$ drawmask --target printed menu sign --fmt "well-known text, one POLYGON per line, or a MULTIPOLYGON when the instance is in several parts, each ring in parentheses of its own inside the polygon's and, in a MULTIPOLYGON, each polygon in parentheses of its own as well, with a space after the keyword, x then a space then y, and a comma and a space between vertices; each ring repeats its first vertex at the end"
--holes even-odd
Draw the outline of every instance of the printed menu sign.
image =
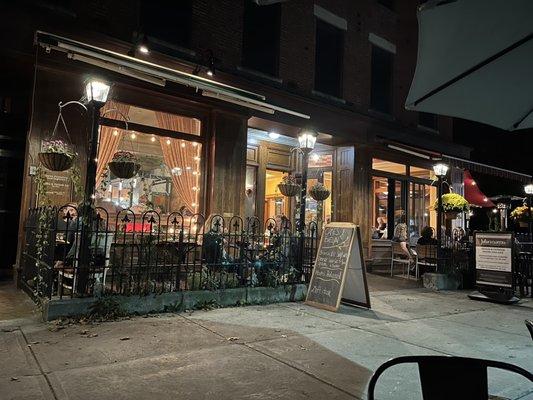
POLYGON ((333 311, 337 311, 341 301, 353 304, 370 307, 363 260, 362 258, 360 233, 358 227, 350 223, 331 223, 325 227, 318 250, 308 291, 306 302, 311 305, 333 311))
POLYGON ((45 183, 46 187, 47 195, 53 205, 58 206, 62 206, 70 202, 71 198, 71 180, 67 171, 63 172, 51 171, 46 171, 45 178, 46 182, 45 183))
POLYGON ((513 237, 512 233, 476 232, 475 237, 476 285, 484 285, 504 287, 508 288, 512 287, 512 283, 513 237))

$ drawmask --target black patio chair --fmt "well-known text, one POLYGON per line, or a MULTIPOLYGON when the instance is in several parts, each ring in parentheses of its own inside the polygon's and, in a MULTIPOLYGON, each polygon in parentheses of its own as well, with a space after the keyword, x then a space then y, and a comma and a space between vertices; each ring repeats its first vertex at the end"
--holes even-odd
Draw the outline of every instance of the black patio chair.
POLYGON ((533 340, 533 320, 525 320, 525 324, 528 329, 530 334, 533 340))
POLYGON ((369 381, 368 392, 368 400, 374 400, 374 394, 376 383, 383 372, 387 369, 398 364, 411 363, 418 364, 423 400, 489 400, 488 387, 487 368, 496 368, 513 372, 523 376, 533 383, 533 374, 518 366, 502 362, 489 360, 459 357, 443 356, 403 356, 385 362, 377 369, 369 381))

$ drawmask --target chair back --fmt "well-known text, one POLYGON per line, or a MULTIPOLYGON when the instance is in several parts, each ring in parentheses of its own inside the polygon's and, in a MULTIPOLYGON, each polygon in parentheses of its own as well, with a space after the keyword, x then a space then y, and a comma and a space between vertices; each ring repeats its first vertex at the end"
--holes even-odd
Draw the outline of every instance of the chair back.
POLYGON ((368 400, 374 400, 374 393, 376 384, 381 374, 387 369, 398 364, 411 363, 418 364, 423 400, 489 400, 488 390, 487 367, 496 368, 513 372, 523 376, 533 383, 533 374, 515 365, 497 361, 460 357, 438 356, 404 356, 387 361, 378 368, 370 379, 368 390, 368 400))
POLYGON ((393 258, 397 258, 395 257, 400 256, 406 257, 406 256, 401 247, 400 242, 392 241, 391 242, 392 254, 393 258))
POLYGON ((436 259, 437 257, 437 246, 432 244, 428 244, 430 245, 417 245, 416 247, 416 251, 418 255, 419 259, 436 259))

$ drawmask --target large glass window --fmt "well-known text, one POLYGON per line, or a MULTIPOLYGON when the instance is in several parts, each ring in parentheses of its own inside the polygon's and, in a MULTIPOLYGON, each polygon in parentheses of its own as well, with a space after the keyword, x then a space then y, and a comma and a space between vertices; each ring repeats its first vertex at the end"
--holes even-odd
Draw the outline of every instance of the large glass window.
POLYGON ((371 73, 371 109, 388 114, 392 114, 392 88, 393 76, 392 72, 393 64, 393 54, 376 46, 372 46, 371 73))
POLYGON ((243 54, 242 65, 269 75, 277 76, 278 72, 279 36, 280 28, 281 4, 259 5, 251 0, 245 0, 243 32, 243 54))
POLYGON ((278 188, 278 184, 282 181, 283 177, 286 173, 284 172, 266 169, 265 190, 265 197, 264 212, 265 220, 272 218, 279 222, 284 217, 290 220, 289 198, 282 195, 278 188))
POLYGON ((121 208, 128 208, 139 215, 146 210, 154 210, 163 215, 178 211, 187 217, 201 211, 203 189, 202 168, 202 144, 198 136, 200 132, 200 121, 192 118, 133 107, 122 103, 108 102, 103 112, 107 118, 121 120, 128 116, 131 109, 137 110, 131 115, 147 124, 151 117, 155 118, 152 122, 160 128, 160 134, 142 132, 139 128, 146 125, 136 125, 136 130, 101 125, 100 129, 97 164, 96 189, 96 205, 105 208, 113 215, 121 208), (136 165, 137 173, 130 177, 124 177, 120 171, 110 165, 120 155, 122 160, 132 157, 136 165), (172 137, 172 132, 180 133, 179 138, 172 137))
POLYGON ((317 18, 316 23, 316 41, 315 64, 315 89, 323 93, 338 97, 341 97, 343 56, 344 38, 344 32, 340 29, 317 18))
POLYGON ((431 170, 426 168, 409 166, 409 175, 407 175, 407 165, 400 164, 378 159, 373 159, 373 170, 399 175, 405 175, 405 177, 383 176, 376 176, 372 177, 373 195, 373 206, 372 221, 373 231, 372 235, 373 239, 383 238, 391 238, 395 227, 405 215, 405 221, 408 225, 409 239, 412 245, 415 245, 423 228, 429 226, 435 229, 436 223, 436 213, 432 207, 437 196, 437 188, 431 185, 434 176, 431 170))
POLYGON ((405 175, 407 171, 406 165, 388 161, 376 158, 373 158, 372 163, 372 169, 379 171, 388 172, 392 173, 397 174, 405 175))

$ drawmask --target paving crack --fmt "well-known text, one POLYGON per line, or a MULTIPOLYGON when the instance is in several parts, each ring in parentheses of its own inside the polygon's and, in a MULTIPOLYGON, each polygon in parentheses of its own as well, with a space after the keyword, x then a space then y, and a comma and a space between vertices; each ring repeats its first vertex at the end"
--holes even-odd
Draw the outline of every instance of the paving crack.
POLYGON ((48 376, 45 372, 40 363, 34 351, 23 330, 19 328, 19 330, 21 333, 33 358, 37 365, 41 375, 43 376, 52 395, 55 400, 59 400, 57 394, 50 381, 48 376))

